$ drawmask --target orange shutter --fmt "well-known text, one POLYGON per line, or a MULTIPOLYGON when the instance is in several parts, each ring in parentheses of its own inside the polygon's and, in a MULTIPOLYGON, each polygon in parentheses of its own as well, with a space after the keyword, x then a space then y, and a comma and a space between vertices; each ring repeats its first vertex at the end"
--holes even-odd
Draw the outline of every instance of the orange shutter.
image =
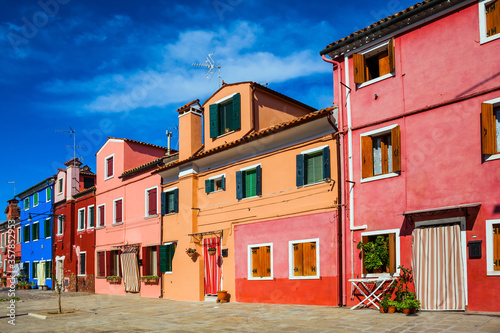
POLYGON ((394 38, 391 38, 388 45, 388 59, 389 69, 389 73, 391 73, 395 71, 395 59, 394 42, 394 38))
POLYGON ((400 129, 399 125, 391 130, 392 153, 392 168, 393 172, 397 172, 401 171, 401 146, 400 129))
POLYGON ((303 243, 298 243, 300 244, 295 244, 293 245, 294 255, 294 276, 303 276, 303 243))
POLYGON ((303 258, 304 276, 315 276, 317 271, 316 264, 316 242, 310 242, 306 243, 303 243, 303 258))
POLYGON ((361 139, 362 152, 361 156, 362 160, 362 178, 366 178, 374 176, 373 175, 373 147, 372 138, 368 136, 362 136, 361 139))
POLYGON ((482 153, 491 155, 497 153, 496 140, 495 123, 493 115, 493 105, 491 104, 481 103, 481 127, 482 149, 482 153))
POLYGON ((271 275, 271 263, 270 246, 265 246, 260 248, 260 257, 261 263, 260 267, 262 268, 261 277, 270 277, 271 275))
POLYGON ((255 277, 260 277, 260 248, 253 248, 251 249, 252 253, 252 276, 255 277))
POLYGON ((396 273, 396 235, 395 233, 391 233, 387 236, 389 236, 389 273, 396 273))
POLYGON ((497 225, 493 225, 493 250, 494 256, 493 254, 494 266, 494 270, 496 271, 500 271, 500 224, 495 224, 497 225))
POLYGON ((390 139, 389 135, 386 135, 381 138, 381 150, 382 170, 382 174, 386 174, 389 172, 388 167, 388 142, 390 139))
POLYGON ((354 54, 353 57, 354 77, 354 82, 357 83, 362 83, 366 81, 365 74, 365 60, 363 55, 358 54, 354 54))
POLYGON ((486 12, 486 33, 487 37, 489 37, 497 34, 500 33, 500 3, 497 1, 493 1, 485 6, 486 12))
MULTIPOLYGON (((364 265, 365 256, 364 253, 364 249, 362 252, 362 270, 363 274, 367 274, 368 272, 364 265)), ((364 244, 368 243, 369 239, 368 240, 368 236, 362 236, 362 243, 364 244)))
POLYGON ((382 76, 391 73, 390 64, 389 54, 388 54, 387 50, 378 55, 379 71, 379 76, 382 76))

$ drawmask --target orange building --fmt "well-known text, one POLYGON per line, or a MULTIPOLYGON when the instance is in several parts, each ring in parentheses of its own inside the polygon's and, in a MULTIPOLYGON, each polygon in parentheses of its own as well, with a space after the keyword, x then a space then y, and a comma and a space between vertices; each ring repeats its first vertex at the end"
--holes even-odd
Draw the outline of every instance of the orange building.
POLYGON ((202 104, 197 100, 179 108, 179 159, 156 170, 162 177, 162 243, 167 246, 170 259, 168 271, 163 274, 163 297, 179 300, 202 300, 222 289, 229 291, 231 301, 281 303, 337 305, 339 301, 340 238, 338 171, 337 127, 334 115, 336 107, 318 110, 256 83, 244 82, 224 85, 202 104))

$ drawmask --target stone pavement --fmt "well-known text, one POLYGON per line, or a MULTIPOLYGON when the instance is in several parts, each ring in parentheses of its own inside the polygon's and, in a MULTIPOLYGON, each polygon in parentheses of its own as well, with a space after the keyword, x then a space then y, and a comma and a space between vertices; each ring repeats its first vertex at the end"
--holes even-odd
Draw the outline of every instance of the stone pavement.
MULTIPOLYGON (((136 296, 122 296, 69 293, 63 295, 63 309, 77 309, 86 311, 82 313, 48 317, 44 320, 27 315, 27 313, 57 310, 57 300, 54 293, 40 294, 35 290, 16 292, 24 301, 16 303, 16 327, 8 324, 6 303, 0 303, 3 310, 0 314, 0 332, 148 332, 444 332, 500 332, 500 313, 423 312, 412 316, 400 314, 381 314, 374 310, 362 309, 353 311, 348 308, 339 308, 318 306, 281 305, 263 304, 231 303, 219 304, 212 302, 191 302, 140 298, 136 296)), ((0 292, 0 298, 6 295, 0 292)))

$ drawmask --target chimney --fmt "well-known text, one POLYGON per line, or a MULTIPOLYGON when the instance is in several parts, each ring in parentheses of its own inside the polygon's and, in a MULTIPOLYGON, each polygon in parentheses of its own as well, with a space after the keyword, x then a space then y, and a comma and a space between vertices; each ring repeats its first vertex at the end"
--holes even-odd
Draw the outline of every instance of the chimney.
POLYGON ((20 217, 20 206, 19 208, 17 204, 20 202, 16 199, 12 199, 7 201, 8 203, 8 205, 4 213, 8 214, 7 215, 7 220, 14 220, 20 217))
POLYGON ((66 178, 66 200, 72 200, 74 195, 79 192, 80 186, 79 187, 80 170, 80 166, 83 164, 77 159, 79 158, 75 158, 65 163, 67 167, 66 178))
POLYGON ((190 157, 202 147, 202 110, 198 100, 195 100, 178 109, 179 117, 179 160, 183 160, 190 157))

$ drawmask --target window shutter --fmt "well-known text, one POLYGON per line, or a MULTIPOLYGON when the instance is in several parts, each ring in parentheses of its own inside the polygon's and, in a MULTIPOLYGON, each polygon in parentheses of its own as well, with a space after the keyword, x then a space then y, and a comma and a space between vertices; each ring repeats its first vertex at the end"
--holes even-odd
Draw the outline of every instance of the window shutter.
POLYGON ((297 244, 293 244, 294 258, 294 276, 303 276, 303 247, 304 243, 299 243, 297 244))
POLYGON ((400 172, 401 170, 401 146, 400 129, 399 125, 391 130, 392 155, 392 172, 400 172))
POLYGON ((161 245, 158 247, 159 267, 159 271, 163 273, 168 271, 167 267, 168 265, 168 245, 161 245))
POLYGON ((105 252, 98 252, 99 268, 98 266, 99 272, 99 276, 103 277, 106 276, 105 256, 105 252))
POLYGON ((303 243, 303 275, 306 276, 315 276, 317 271, 316 266, 316 242, 306 242, 308 243, 303 243))
POLYGON ((485 5, 486 13, 486 36, 489 37, 497 34, 500 33, 500 3, 497 2, 499 1, 494 1, 490 3, 485 5))
POLYGON ((150 275, 150 248, 148 247, 143 247, 142 250, 142 268, 143 268, 142 272, 143 274, 141 275, 145 276, 150 275))
POLYGON ((104 206, 100 206, 102 207, 99 207, 100 225, 101 226, 105 226, 105 211, 104 206))
POLYGON ((236 130, 240 129, 241 125, 241 97, 239 92, 232 97, 232 119, 233 125, 231 129, 236 130))
POLYGON ((157 214, 157 192, 156 188, 148 191, 148 215, 153 215, 157 214))
POLYGON ((37 278, 37 276, 36 263, 34 262, 32 262, 32 278, 37 278))
POLYGON ((241 171, 237 171, 236 174, 236 195, 238 200, 243 198, 243 176, 241 171))
POLYGON ((271 260, 271 255, 270 246, 265 246, 260 248, 262 249, 260 250, 261 254, 261 277, 270 277, 271 275, 271 264, 270 266, 271 260))
POLYGON ((32 240, 36 240, 37 238, 35 237, 36 225, 34 224, 33 223, 32 228, 31 230, 32 234, 31 236, 32 240))
POLYGON ((51 221, 50 219, 46 219, 44 225, 44 238, 50 237, 51 235, 50 229, 51 227, 50 223, 51 221))
POLYGON ((178 243, 172 243, 174 244, 170 244, 169 249, 168 266, 169 271, 173 271, 173 259, 174 257, 177 244, 178 243))
POLYGON ((481 103, 481 125, 482 133, 481 131, 482 145, 482 153, 491 155, 495 154, 497 150, 495 136, 496 136, 495 127, 495 120, 493 114, 493 104, 481 103))
POLYGON ((214 138, 218 136, 219 135, 219 131, 218 124, 219 124, 218 117, 218 106, 217 104, 213 104, 209 106, 210 129, 210 138, 214 138))
POLYGON ((325 147, 322 152, 323 162, 323 179, 329 179, 331 178, 330 163, 330 149, 329 147, 325 147))
POLYGON ((109 177, 113 176, 113 157, 109 157, 111 158, 108 158, 106 162, 107 162, 107 177, 109 177))
POLYGON ((167 194, 166 192, 162 192, 161 195, 161 213, 162 215, 166 215, 168 210, 168 205, 167 194))
POLYGON ((304 184, 304 155, 302 154, 298 154, 300 155, 296 155, 296 186, 299 187, 303 186, 304 184))
MULTIPOLYGON (((367 274, 368 272, 366 268, 365 267, 364 263, 365 259, 364 250, 362 252, 362 270, 363 274, 367 274)), ((363 244, 366 244, 369 240, 368 241, 368 236, 362 236, 362 240, 361 240, 363 244)))
POLYGON ((369 136, 362 136, 361 139, 361 144, 362 150, 361 154, 362 164, 362 178, 366 178, 374 176, 373 175, 373 147, 372 138, 369 136))
POLYGON ((176 189, 172 192, 174 192, 174 213, 178 213, 179 209, 179 191, 180 190, 176 189))
POLYGON ((397 252, 396 245, 396 235, 395 233, 391 233, 387 236, 389 236, 389 273, 396 273, 396 250, 397 252))
POLYGON ((221 189, 224 190, 226 189, 226 183, 225 176, 222 176, 221 181, 221 189))
POLYGON ((260 269, 261 271, 260 262, 260 253, 261 248, 251 248, 252 254, 252 276, 255 277, 261 277, 261 274, 260 269))
POLYGON ((49 188, 51 187, 47 188, 46 193, 47 196, 46 201, 51 201, 51 188, 49 188))
POLYGON ((52 276, 52 262, 50 261, 46 261, 45 264, 45 277, 47 278, 51 278, 52 276))
POLYGON ((106 276, 112 276, 116 275, 116 272, 114 270, 114 265, 112 265, 112 252, 110 251, 105 251, 106 261, 106 276))
POLYGON ((359 84, 364 82, 366 81, 365 76, 365 60, 363 55, 359 54, 353 54, 353 58, 354 78, 354 82, 359 84))
POLYGON ((389 68, 389 73, 391 73, 395 71, 395 59, 394 42, 394 38, 391 38, 388 45, 388 50, 389 68))
POLYGON ((210 184, 210 180, 206 179, 208 180, 205 180, 205 192, 206 194, 211 193, 210 184))
POLYGON ((493 250, 494 270, 496 271, 500 271, 500 224, 496 224, 494 225, 493 226, 493 250))
POLYGON ((260 165, 256 167, 256 194, 257 196, 261 196, 262 194, 262 169, 260 165))

